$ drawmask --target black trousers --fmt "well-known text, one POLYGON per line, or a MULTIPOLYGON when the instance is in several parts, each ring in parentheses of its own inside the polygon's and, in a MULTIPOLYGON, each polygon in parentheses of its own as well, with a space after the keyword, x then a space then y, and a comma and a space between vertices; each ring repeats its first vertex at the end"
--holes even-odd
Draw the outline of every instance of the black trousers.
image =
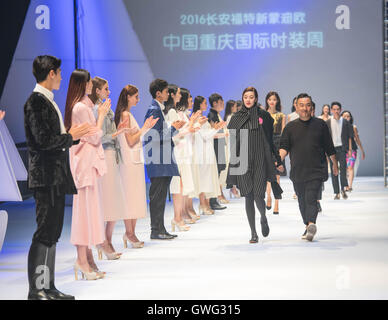
POLYGON ((265 207, 265 201, 263 196, 263 198, 257 197, 255 199, 254 195, 253 190, 252 192, 245 196, 245 207, 249 225, 251 229, 251 234, 256 234, 255 213, 255 204, 256 202, 256 206, 259 211, 261 216, 265 217, 266 208, 265 207))
POLYGON ((303 221, 306 226, 309 222, 316 223, 318 212, 317 201, 319 197, 320 191, 322 187, 322 180, 318 179, 305 182, 293 182, 295 192, 298 198, 298 202, 303 221))
MULTIPOLYGON (((343 147, 337 147, 335 148, 336 152, 336 158, 338 163, 339 161, 339 173, 341 186, 341 190, 342 192, 346 186, 347 188, 348 184, 346 175, 347 171, 346 158, 346 152, 341 148, 343 147)), ((339 186, 339 180, 338 176, 334 176, 333 171, 333 164, 330 158, 331 177, 334 191, 335 195, 340 193, 339 186)))
POLYGON ((32 241, 41 243, 49 247, 57 243, 61 235, 63 226, 65 203, 65 193, 61 192, 59 187, 44 187, 34 189, 34 196, 36 204, 36 216, 37 228, 33 236, 32 241))
POLYGON ((151 230, 151 233, 156 234, 165 233, 166 231, 164 224, 164 217, 165 205, 167 196, 168 188, 170 184, 172 177, 154 177, 149 180, 151 180, 151 184, 149 192, 149 196, 150 200, 149 204, 150 208, 151 230))

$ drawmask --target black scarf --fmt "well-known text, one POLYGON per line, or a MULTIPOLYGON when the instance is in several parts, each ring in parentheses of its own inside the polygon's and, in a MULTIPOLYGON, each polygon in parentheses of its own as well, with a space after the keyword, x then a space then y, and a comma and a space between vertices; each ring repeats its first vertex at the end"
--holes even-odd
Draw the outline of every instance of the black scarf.
MULTIPOLYGON (((237 156, 239 156, 240 146, 240 136, 239 131, 244 124, 249 120, 248 129, 258 129, 260 125, 259 119, 261 115, 261 112, 257 104, 249 109, 244 104, 238 112, 233 115, 228 126, 228 129, 236 129, 236 136, 233 135, 233 138, 236 139, 236 146, 237 156)), ((271 182, 272 190, 276 199, 281 199, 282 190, 276 180, 276 175, 275 166, 272 159, 271 153, 270 146, 265 136, 264 138, 264 152, 267 171, 267 180, 271 182)), ((238 166, 238 164, 235 165, 231 164, 229 165, 232 167, 238 166)), ((264 129, 263 134, 265 135, 264 129)), ((262 118, 263 122, 265 120, 262 118)), ((232 134, 230 137, 232 138, 232 134)))

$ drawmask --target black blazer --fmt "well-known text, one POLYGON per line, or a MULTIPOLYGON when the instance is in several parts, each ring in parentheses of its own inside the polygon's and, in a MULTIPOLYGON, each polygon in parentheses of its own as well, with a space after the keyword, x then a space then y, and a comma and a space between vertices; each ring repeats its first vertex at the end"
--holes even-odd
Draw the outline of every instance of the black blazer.
MULTIPOLYGON (((351 138, 351 140, 354 136, 354 130, 352 125, 345 119, 343 119, 342 129, 341 133, 342 147, 343 151, 346 151, 346 153, 349 149, 349 138, 351 138)), ((326 123, 328 126, 331 137, 332 137, 331 123, 331 119, 333 118, 329 118, 326 122, 326 123)))
POLYGON ((28 187, 32 189, 40 187, 44 187, 61 186, 61 190, 69 194, 76 194, 77 192, 70 169, 69 162, 69 148, 80 141, 74 143, 71 134, 61 134, 58 115, 52 103, 41 93, 33 92, 28 99, 24 106, 24 124, 29 157, 28 162, 28 187))
MULTIPOLYGON (((226 169, 226 156, 225 151, 226 141, 223 137, 222 139, 214 139, 214 148, 216 156, 218 171, 220 172, 226 169)), ((218 113, 218 112, 211 108, 209 111, 208 118, 209 123, 212 122, 217 123, 219 122, 218 113)))

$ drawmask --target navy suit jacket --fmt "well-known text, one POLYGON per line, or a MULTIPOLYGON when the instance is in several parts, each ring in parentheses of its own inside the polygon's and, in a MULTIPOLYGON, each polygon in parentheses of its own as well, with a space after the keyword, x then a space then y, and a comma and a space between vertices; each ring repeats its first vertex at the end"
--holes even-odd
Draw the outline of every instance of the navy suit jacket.
POLYGON ((174 144, 171 138, 179 132, 173 127, 169 127, 165 120, 160 107, 156 100, 153 100, 145 116, 144 121, 148 118, 152 116, 159 119, 153 128, 148 132, 144 138, 145 161, 148 178, 168 176, 180 176, 173 152, 174 144))

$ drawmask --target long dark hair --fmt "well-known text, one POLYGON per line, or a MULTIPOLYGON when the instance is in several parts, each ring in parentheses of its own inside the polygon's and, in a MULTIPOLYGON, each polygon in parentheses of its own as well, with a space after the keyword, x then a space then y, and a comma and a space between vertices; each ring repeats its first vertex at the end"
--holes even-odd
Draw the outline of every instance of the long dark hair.
POLYGON ((248 92, 254 92, 255 98, 255 106, 259 105, 258 104, 258 93, 256 89, 252 86, 245 88, 242 94, 242 105, 245 109, 246 107, 244 103, 244 99, 243 98, 245 93, 248 92))
POLYGON ((271 96, 275 96, 277 100, 276 107, 275 105, 276 111, 281 112, 282 107, 281 106, 281 101, 279 96, 277 92, 273 91, 270 91, 267 95, 265 101, 265 110, 268 111, 269 107, 268 100, 271 96))
POLYGON ((116 107, 114 119, 117 128, 118 124, 119 125, 121 118, 122 113, 128 108, 128 101, 127 96, 132 96, 138 93, 138 88, 130 84, 125 86, 122 90, 118 99, 117 105, 116 107))
POLYGON ((191 95, 189 90, 185 88, 180 88, 181 96, 181 98, 179 102, 177 103, 176 108, 177 111, 184 111, 188 109, 188 101, 191 95))
POLYGON ((353 125, 354 120, 352 115, 350 111, 346 110, 341 113, 341 117, 342 117, 344 113, 349 113, 350 117, 350 121, 349 121, 351 125, 353 125))
POLYGON ((323 104, 321 115, 325 114, 324 113, 324 111, 323 111, 325 107, 328 107, 329 110, 328 115, 331 115, 330 109, 331 111, 330 105, 326 104, 324 106, 323 104))
POLYGON ((294 97, 292 105, 291 112, 295 112, 296 110, 295 106, 295 102, 297 99, 297 97, 294 97))
POLYGON ((176 107, 174 103, 174 99, 172 95, 172 94, 176 95, 178 91, 179 87, 173 84, 169 84, 168 87, 168 91, 169 95, 168 100, 163 104, 165 105, 164 114, 167 114, 170 109, 175 109, 176 107))
POLYGON ((192 113, 194 113, 200 110, 200 105, 204 102, 202 101, 207 100, 202 96, 196 96, 194 100, 194 104, 192 113))
POLYGON ((232 110, 233 106, 237 103, 236 102, 235 100, 228 100, 226 104, 224 118, 223 120, 226 121, 228 117, 232 112, 232 110))
POLYGON ((65 115, 64 124, 67 131, 71 128, 72 124, 72 112, 74 105, 78 102, 85 96, 86 92, 86 86, 90 78, 90 74, 87 70, 81 69, 77 69, 72 72, 69 83, 65 107, 65 115))

